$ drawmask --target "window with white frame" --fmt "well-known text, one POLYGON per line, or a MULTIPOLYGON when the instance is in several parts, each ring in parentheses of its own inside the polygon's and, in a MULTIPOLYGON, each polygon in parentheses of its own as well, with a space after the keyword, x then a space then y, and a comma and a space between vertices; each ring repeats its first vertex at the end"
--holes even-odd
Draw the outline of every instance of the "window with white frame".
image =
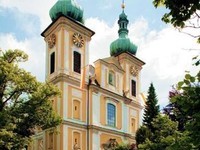
POLYGON ((107 103, 107 125, 115 127, 116 125, 116 106, 110 103, 107 103))

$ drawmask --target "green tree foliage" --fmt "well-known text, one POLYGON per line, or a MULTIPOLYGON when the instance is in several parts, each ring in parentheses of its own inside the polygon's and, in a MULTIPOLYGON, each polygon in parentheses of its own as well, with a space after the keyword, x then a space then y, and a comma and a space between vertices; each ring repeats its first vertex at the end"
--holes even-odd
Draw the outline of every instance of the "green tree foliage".
POLYGON ((126 144, 122 144, 118 145, 115 149, 116 150, 129 150, 130 148, 130 146, 126 144))
POLYGON ((154 86, 153 87, 153 83, 151 83, 148 91, 148 95, 146 104, 144 112, 144 117, 143 124, 148 127, 148 128, 152 133, 154 130, 152 124, 153 119, 156 118, 156 117, 159 113, 159 105, 157 104, 158 102, 154 86))
POLYGON ((156 119, 155 117, 152 123, 152 124, 155 129, 155 131, 151 136, 150 138, 146 138, 145 142, 141 144, 138 145, 138 149, 141 150, 194 150, 194 146, 193 145, 190 141, 189 133, 187 132, 181 133, 183 132, 178 131, 177 126, 177 122, 172 121, 167 115, 158 115, 156 119))
POLYGON ((0 149, 5 150, 11 149, 16 150, 24 148, 24 146, 28 144, 31 135, 33 135, 36 128, 44 129, 57 126, 61 120, 55 113, 52 109, 52 103, 49 99, 59 94, 59 90, 50 83, 41 83, 36 80, 30 73, 18 67, 18 63, 27 61, 28 57, 25 53, 19 50, 9 50, 0 53, 0 149))
POLYGON ((136 145, 134 144, 129 144, 121 143, 123 144, 119 144, 115 149, 116 150, 136 150, 136 145))
POLYGON ((159 113, 159 105, 157 104, 158 102, 154 86, 153 87, 153 83, 151 83, 149 88, 148 91, 148 95, 146 104, 144 112, 144 115, 143 126, 140 127, 136 132, 136 139, 137 147, 140 144, 144 143, 146 139, 151 139, 152 135, 151 134, 155 132, 155 130, 152 123, 153 121, 153 119, 155 119, 159 113))
MULTIPOLYGON (((155 7, 161 6, 165 6, 169 11, 167 14, 166 12, 162 18, 163 21, 167 23, 171 23, 173 26, 181 28, 191 28, 199 30, 200 28, 199 22, 200 16, 199 9, 200 11, 200 0, 154 0, 153 3, 155 7)), ((199 43, 200 41, 200 35, 195 35, 189 34, 196 38, 198 38, 199 43)))
POLYGON ((170 98, 171 103, 176 103, 179 107, 181 113, 176 116, 178 117, 182 117, 184 116, 185 121, 186 119, 185 127, 185 131, 189 132, 189 135, 191 139, 191 143, 197 148, 200 149, 200 110, 199 112, 200 104, 200 71, 198 71, 198 73, 194 76, 188 73, 186 74, 184 79, 178 83, 177 88, 178 94, 177 94, 170 98))
MULTIPOLYGON (((159 124, 163 127, 165 127, 163 126, 170 123, 164 122, 156 123, 154 120, 153 125, 155 129, 155 132, 151 139, 146 139, 146 141, 142 144, 140 146, 145 149, 153 149, 151 150, 161 149, 160 144, 163 145, 162 140, 158 140, 160 139, 164 139, 163 142, 164 141, 169 140, 168 145, 164 145, 165 146, 161 148, 163 149, 170 150, 195 150, 200 149, 200 110, 199 112, 200 104, 200 70, 196 70, 198 71, 196 75, 192 75, 188 73, 186 74, 184 79, 177 84, 177 87, 170 91, 170 105, 167 106, 164 111, 169 117, 172 121, 176 121, 178 123, 178 127, 176 130, 174 127, 174 134, 170 134, 170 137, 168 134, 169 132, 167 134, 163 134, 161 128, 158 128, 159 124), (157 127, 155 126, 157 123, 157 127)), ((194 65, 199 66, 199 63, 196 63, 200 60, 196 56, 194 60, 198 60, 194 65)), ((170 132, 170 127, 169 129, 165 128, 170 132)), ((173 126, 172 124, 169 126, 173 126)))
POLYGON ((144 143, 147 138, 149 138, 150 140, 151 134, 151 133, 149 129, 145 126, 144 125, 140 127, 136 132, 136 137, 135 138, 137 146, 138 145, 144 143))
MULTIPOLYGON (((177 105, 179 104, 175 102, 172 103, 171 101, 164 109, 163 107, 163 113, 169 116, 169 118, 173 121, 178 122, 178 129, 179 131, 183 131, 185 130, 185 126, 187 121, 187 117, 186 117, 184 112, 181 111, 181 106, 177 105)), ((173 87, 173 88, 169 93, 169 99, 170 99, 178 94, 180 94, 178 90, 173 87)))
POLYGON ((177 123, 170 120, 168 116, 164 115, 165 116, 159 115, 158 115, 156 119, 155 117, 152 123, 152 124, 155 130, 156 131, 152 134, 150 140, 148 137, 143 144, 139 144, 138 149, 145 150, 185 150, 192 149, 192 145, 187 141, 187 135, 184 135, 184 136, 178 131, 177 130, 177 123))

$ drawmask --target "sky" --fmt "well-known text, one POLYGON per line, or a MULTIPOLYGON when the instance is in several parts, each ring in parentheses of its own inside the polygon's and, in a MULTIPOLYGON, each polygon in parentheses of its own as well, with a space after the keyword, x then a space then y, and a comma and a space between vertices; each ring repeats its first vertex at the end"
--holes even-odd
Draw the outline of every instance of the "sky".
MULTIPOLYGON (((185 71, 195 72, 198 69, 192 66, 192 57, 193 57, 199 54, 199 46, 193 38, 185 34, 181 33, 170 25, 168 25, 161 21, 161 18, 164 13, 168 11, 164 8, 154 8, 151 0, 125 0, 126 5, 125 12, 127 14, 129 21, 129 37, 133 43, 138 46, 136 57, 142 60, 146 63, 142 70, 141 81, 141 92, 147 93, 149 87, 151 82, 154 84, 161 109, 168 104, 168 92, 172 89, 172 85, 174 85, 184 77, 185 71)), ((2 50, 13 49, 20 49, 26 52, 29 56, 29 61, 20 65, 25 68, 25 69, 35 75, 39 81, 45 81, 45 43, 43 37, 40 35, 51 22, 49 15, 50 8, 54 5, 57 0, 0 0, 0 47, 2 50)), ((90 61, 91 65, 96 59, 110 57, 109 48, 111 43, 118 38, 118 25, 117 23, 119 15, 121 12, 121 6, 122 0, 76 0, 84 10, 85 25, 96 32, 92 39, 90 45, 90 61)))

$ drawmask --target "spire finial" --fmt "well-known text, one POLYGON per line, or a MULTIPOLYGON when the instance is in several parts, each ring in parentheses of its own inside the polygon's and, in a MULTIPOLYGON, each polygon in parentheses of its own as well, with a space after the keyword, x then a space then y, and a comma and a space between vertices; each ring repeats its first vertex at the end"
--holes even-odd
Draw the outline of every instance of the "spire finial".
POLYGON ((125 7, 125 3, 124 0, 122 0, 122 5, 121 6, 124 12, 125 7))

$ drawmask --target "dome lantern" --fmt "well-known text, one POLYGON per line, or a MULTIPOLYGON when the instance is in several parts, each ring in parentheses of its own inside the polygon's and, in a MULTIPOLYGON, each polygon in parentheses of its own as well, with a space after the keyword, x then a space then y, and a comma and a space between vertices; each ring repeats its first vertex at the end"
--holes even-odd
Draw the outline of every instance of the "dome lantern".
POLYGON ((119 38, 111 43, 110 48, 110 55, 113 56, 114 56, 120 53, 124 52, 128 52, 134 55, 135 55, 137 50, 137 46, 131 42, 129 38, 128 37, 128 32, 129 32, 127 28, 128 27, 129 19, 128 21, 127 16, 124 11, 125 5, 123 1, 122 8, 122 12, 119 16, 118 25, 119 23, 119 31, 118 29, 119 38))

